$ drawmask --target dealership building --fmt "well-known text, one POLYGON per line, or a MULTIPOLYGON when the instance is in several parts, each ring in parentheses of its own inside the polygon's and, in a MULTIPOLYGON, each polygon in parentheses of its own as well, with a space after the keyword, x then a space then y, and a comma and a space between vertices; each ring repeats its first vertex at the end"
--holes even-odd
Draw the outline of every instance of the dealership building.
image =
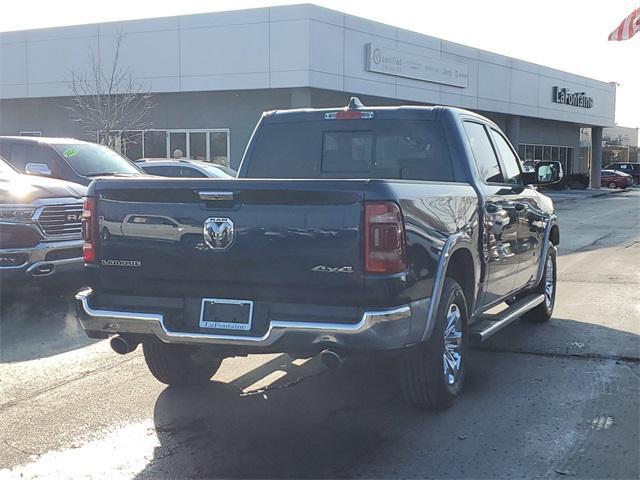
POLYGON ((106 71, 112 66, 116 44, 120 44, 118 67, 128 71, 137 84, 153 94, 153 106, 144 128, 110 132, 124 152, 132 158, 169 156, 178 148, 189 157, 238 166, 249 137, 262 112, 275 109, 344 106, 351 95, 358 95, 365 105, 445 105, 469 109, 488 116, 504 130, 524 160, 559 160, 567 173, 588 173, 590 164, 599 165, 603 127, 614 126, 616 85, 608 83, 307 4, 0 33, 0 135, 34 135, 75 137, 96 141, 96 135, 88 133, 68 113, 73 100, 71 85, 72 72, 89 72, 93 62, 100 62, 106 71), (580 154, 580 128, 591 128, 591 162, 580 154))

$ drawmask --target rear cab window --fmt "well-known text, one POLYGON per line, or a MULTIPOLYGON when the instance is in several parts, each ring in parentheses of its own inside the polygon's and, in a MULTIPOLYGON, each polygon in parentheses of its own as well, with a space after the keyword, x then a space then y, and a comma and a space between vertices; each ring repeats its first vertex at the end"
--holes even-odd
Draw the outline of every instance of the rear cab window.
POLYGON ((435 181, 454 181, 453 169, 447 142, 440 122, 434 120, 364 119, 334 121, 312 120, 296 122, 266 122, 259 129, 246 176, 250 178, 296 178, 399 179, 435 181))

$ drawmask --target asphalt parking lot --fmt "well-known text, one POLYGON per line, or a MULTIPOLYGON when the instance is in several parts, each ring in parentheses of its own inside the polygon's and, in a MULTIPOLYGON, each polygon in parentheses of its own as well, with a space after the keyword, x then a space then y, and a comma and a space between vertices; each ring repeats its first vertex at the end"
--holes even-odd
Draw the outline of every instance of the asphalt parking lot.
POLYGON ((336 371, 328 371, 315 359, 294 359, 281 355, 228 359, 207 388, 176 392, 155 381, 146 370, 140 349, 125 357, 112 353, 106 341, 88 341, 77 323, 70 293, 47 293, 35 288, 2 296, 0 335, 0 478, 203 478, 226 477, 279 478, 357 477, 376 478, 565 478, 638 478, 640 474, 640 190, 621 194, 564 201, 558 204, 561 233, 558 298, 553 320, 542 326, 517 322, 472 353, 469 381, 462 399, 448 411, 436 413, 418 411, 403 405, 394 382, 395 369, 384 362, 353 362, 336 371))

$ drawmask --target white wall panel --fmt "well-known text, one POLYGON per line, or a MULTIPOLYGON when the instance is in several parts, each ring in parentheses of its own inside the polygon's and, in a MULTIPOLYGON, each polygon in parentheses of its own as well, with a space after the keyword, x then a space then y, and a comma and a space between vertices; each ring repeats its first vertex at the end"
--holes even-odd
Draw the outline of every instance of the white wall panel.
POLYGON ((32 30, 27 31, 27 41, 34 42, 65 39, 73 38, 78 39, 98 36, 99 24, 89 24, 87 25, 77 25, 73 26, 49 28, 32 30))
POLYGON ((417 88, 410 86, 399 84, 397 87, 397 97, 402 99, 427 103, 436 105, 441 103, 441 99, 440 90, 417 88))
POLYGON ((510 88, 511 88, 509 100, 513 103, 518 104, 533 105, 537 105, 538 102, 539 76, 531 73, 520 70, 510 70, 511 75, 510 88))
POLYGON ((396 86, 392 83, 386 83, 359 78, 351 77, 344 77, 344 90, 351 93, 362 94, 392 98, 396 98, 396 86))
POLYGON ((115 35, 119 33, 128 34, 128 33, 159 32, 177 30, 180 28, 180 17, 165 17, 159 18, 133 20, 127 21, 111 22, 99 24, 99 31, 100 35, 115 35))
POLYGON ((243 25, 258 23, 264 23, 269 22, 269 8, 252 9, 243 10, 187 15, 179 17, 181 28, 186 29, 220 26, 243 25))
MULTIPOLYGON (((98 55, 99 48, 97 35, 80 41, 76 38, 68 37, 43 41, 29 42, 27 46, 29 93, 33 95, 35 90, 31 88, 32 84, 67 82, 71 80, 71 71, 83 72, 88 70, 91 64, 90 51, 98 55)), ((55 93, 60 95, 60 91, 56 88, 55 93)), ((53 94, 43 96, 55 96, 53 94)), ((68 90, 67 94, 72 93, 68 90)))
POLYGON ((310 81, 309 79, 310 71, 306 69, 302 70, 278 71, 271 72, 270 77, 271 88, 291 88, 308 86, 310 81))
POLYGON ((26 42, 2 44, 0 44, 0 85, 18 84, 22 84, 26 85, 27 81, 26 42))
POLYGON ((193 75, 251 73, 269 71, 269 25, 265 23, 251 24, 181 30, 180 46, 181 74, 187 76, 193 75))
POLYGON ((315 71, 341 75, 343 74, 344 53, 344 31, 342 27, 318 21, 310 21, 310 35, 309 56, 310 68, 315 71))
MULTIPOLYGON (((169 30, 165 31, 157 31, 122 34, 118 64, 123 69, 129 69, 136 78, 145 77, 149 78, 174 76, 179 78, 180 72, 179 60, 180 56, 179 45, 179 30, 169 30)), ((100 40, 100 56, 103 68, 110 69, 113 63, 116 46, 117 35, 101 35, 100 40)))
POLYGON ((479 62, 478 79, 478 95, 479 99, 484 99, 501 101, 505 102, 509 102, 510 82, 510 68, 491 63, 479 62))
POLYGON ((344 76, 340 75, 327 73, 314 70, 309 71, 309 86, 323 89, 340 91, 345 90, 344 83, 344 76))
POLYGON ((247 73, 211 75, 181 76, 181 91, 203 91, 226 90, 235 90, 264 88, 264 86, 269 84, 269 72, 259 72, 255 73, 247 73))
POLYGON ((25 84, 15 85, 4 85, 0 84, 0 98, 12 99, 15 98, 27 98, 28 94, 26 82, 25 84))
POLYGON ((286 21, 272 21, 269 31, 270 35, 270 67, 272 72, 283 71, 309 69, 310 33, 310 24, 309 20, 288 20, 286 21))

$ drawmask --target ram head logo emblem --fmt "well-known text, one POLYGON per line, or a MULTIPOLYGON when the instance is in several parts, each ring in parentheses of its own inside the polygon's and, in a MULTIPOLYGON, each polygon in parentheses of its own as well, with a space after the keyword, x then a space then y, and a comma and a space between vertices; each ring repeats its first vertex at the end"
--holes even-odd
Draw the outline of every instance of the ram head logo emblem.
POLYGON ((212 217, 205 219, 203 233, 205 242, 210 249, 217 250, 227 250, 233 243, 235 234, 234 225, 231 219, 225 218, 212 217))

